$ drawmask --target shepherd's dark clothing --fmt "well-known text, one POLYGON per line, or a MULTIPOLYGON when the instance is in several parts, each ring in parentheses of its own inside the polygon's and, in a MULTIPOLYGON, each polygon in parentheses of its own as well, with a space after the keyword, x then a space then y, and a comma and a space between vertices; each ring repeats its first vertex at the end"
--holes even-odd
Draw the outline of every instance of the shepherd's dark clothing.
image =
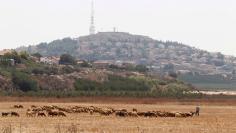
POLYGON ((198 116, 200 115, 200 107, 196 107, 196 114, 195 112, 196 116, 198 116))

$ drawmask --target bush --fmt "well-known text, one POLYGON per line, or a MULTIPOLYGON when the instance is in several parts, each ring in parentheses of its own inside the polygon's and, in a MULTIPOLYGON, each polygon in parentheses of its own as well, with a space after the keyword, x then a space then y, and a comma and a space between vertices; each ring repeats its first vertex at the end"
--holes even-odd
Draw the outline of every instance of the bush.
POLYGON ((59 62, 60 64, 69 65, 75 65, 76 63, 75 58, 72 56, 68 54, 64 54, 60 56, 60 61, 59 62))
POLYGON ((33 91, 37 91, 37 82, 31 79, 27 74, 20 72, 13 72, 12 75, 12 81, 15 87, 20 90, 24 92, 33 91))
POLYGON ((75 82, 75 86, 74 84, 76 90, 79 91, 91 91, 100 90, 101 88, 100 89, 101 85, 100 84, 94 81, 89 80, 85 79, 79 79, 75 82))
POLYGON ((78 79, 75 83, 75 85, 74 85, 77 91, 98 91, 107 92, 105 91, 116 92, 122 91, 126 92, 139 91, 145 92, 143 91, 148 91, 152 88, 151 87, 147 82, 140 80, 133 79, 131 78, 127 78, 119 76, 112 75, 108 75, 108 81, 106 81, 102 83, 98 83, 98 82, 85 79, 78 79))
POLYGON ((177 73, 176 73, 172 71, 171 70, 168 74, 169 76, 176 79, 178 77, 177 73))
POLYGON ((32 71, 33 74, 40 74, 38 75, 44 74, 51 75, 55 75, 59 73, 59 71, 57 67, 41 67, 43 68, 37 67, 39 68, 34 68, 32 71))
POLYGON ((32 71, 33 74, 40 74, 38 75, 44 74, 44 70, 39 68, 34 68, 32 71))
POLYGON ((79 65, 82 67, 88 67, 86 68, 91 67, 92 67, 92 65, 86 61, 82 61, 84 62, 79 65))
POLYGON ((159 84, 160 85, 162 86, 167 85, 167 82, 163 81, 160 81, 159 84))
POLYGON ((35 53, 33 54, 31 55, 37 58, 41 58, 43 56, 39 53, 35 53))
POLYGON ((62 68, 62 73, 67 73, 65 74, 73 73, 75 71, 73 67, 74 66, 66 66, 62 68))
POLYGON ((178 97, 182 97, 184 93, 184 91, 188 91, 188 90, 187 86, 182 85, 174 83, 170 83, 172 84, 169 84, 165 90, 164 89, 162 93, 166 96, 178 97))
POLYGON ((8 59, 14 59, 15 63, 21 63, 22 61, 22 59, 20 55, 15 51, 12 51, 14 52, 4 54, 3 58, 8 59))
POLYGON ((29 54, 28 53, 24 51, 25 52, 20 52, 20 54, 19 54, 22 59, 28 60, 29 56, 29 54))
POLYGON ((147 72, 148 70, 148 68, 144 65, 137 65, 135 68, 136 71, 141 72, 147 72))
POLYGON ((146 81, 142 80, 138 80, 131 78, 124 77, 113 75, 108 75, 108 81, 105 82, 104 85, 105 83, 104 87, 112 91, 149 91, 151 87, 149 85, 146 81))

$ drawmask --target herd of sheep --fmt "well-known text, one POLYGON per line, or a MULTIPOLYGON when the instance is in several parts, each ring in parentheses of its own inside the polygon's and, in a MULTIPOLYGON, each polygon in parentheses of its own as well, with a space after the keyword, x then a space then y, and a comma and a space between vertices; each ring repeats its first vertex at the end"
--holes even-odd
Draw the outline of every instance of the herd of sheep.
MULTIPOLYGON (((118 117, 180 117, 184 118, 188 117, 192 117, 197 113, 195 112, 176 112, 156 111, 149 111, 141 112, 134 108, 130 111, 129 111, 126 109, 116 109, 109 107, 103 108, 92 106, 85 107, 79 106, 68 107, 66 108, 53 105, 51 106, 39 106, 31 105, 31 106, 26 112, 26 116, 29 117, 65 117, 68 115, 66 114, 79 113, 87 113, 91 115, 98 114, 102 115, 103 116, 109 116, 114 115, 118 117)), ((2 112, 2 117, 12 116, 13 117, 18 117, 20 116, 19 113, 15 112, 2 112)), ((14 108, 22 109, 25 108, 21 105, 14 105, 14 108)))

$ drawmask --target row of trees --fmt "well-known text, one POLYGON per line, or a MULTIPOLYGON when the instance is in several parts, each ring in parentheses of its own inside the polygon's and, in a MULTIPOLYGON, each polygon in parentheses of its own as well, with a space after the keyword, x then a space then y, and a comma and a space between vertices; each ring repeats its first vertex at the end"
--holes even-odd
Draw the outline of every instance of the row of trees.
POLYGON ((19 64, 23 62, 24 60, 28 60, 29 56, 30 55, 26 52, 21 52, 19 53, 15 51, 13 51, 8 53, 7 53, 2 56, 1 58, 2 62, 1 60, 0 65, 7 65, 8 63, 9 62, 4 62, 4 60, 8 60, 13 59, 15 63, 19 64))
POLYGON ((80 79, 76 80, 75 85, 75 89, 78 91, 141 91, 145 92, 146 91, 150 91, 151 87, 148 83, 143 80, 144 81, 139 81, 135 79, 122 77, 120 76, 113 75, 109 75, 108 78, 108 80, 102 83, 85 79, 80 79))

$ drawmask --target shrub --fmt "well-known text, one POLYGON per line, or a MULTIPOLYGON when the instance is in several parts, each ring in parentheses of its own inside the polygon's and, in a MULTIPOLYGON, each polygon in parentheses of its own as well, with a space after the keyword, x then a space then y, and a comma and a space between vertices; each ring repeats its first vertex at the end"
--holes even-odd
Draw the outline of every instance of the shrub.
POLYGON ((135 68, 136 71, 141 72, 147 72, 148 70, 148 68, 144 65, 137 65, 135 68))
POLYGON ((118 76, 112 75, 108 75, 108 80, 102 83, 98 83, 98 82, 85 79, 78 79, 75 83, 75 85, 74 85, 77 91, 99 91, 106 92, 104 91, 117 92, 122 91, 126 92, 137 91, 148 91, 152 88, 151 87, 146 81, 142 80, 137 80, 135 79, 118 76))
POLYGON ((39 53, 35 53, 33 54, 31 55, 37 58, 41 58, 43 56, 39 53))
POLYGON ((21 63, 22 61, 22 59, 20 55, 15 51, 12 51, 14 52, 4 54, 3 58, 8 59, 14 59, 15 63, 21 63))
POLYGON ((169 76, 173 78, 177 78, 178 77, 177 73, 176 73, 172 71, 171 70, 168 74, 169 76))
POLYGON ((89 80, 85 79, 79 79, 75 82, 75 86, 74 84, 76 90, 79 91, 91 91, 100 90, 100 84, 94 81, 89 80))
POLYGON ((73 73, 75 71, 73 67, 74 66, 66 66, 62 68, 62 73, 68 73, 66 74, 73 73))
POLYGON ((44 70, 39 68, 34 68, 32 71, 33 74, 44 74, 44 70))
POLYGON ((159 84, 160 85, 162 86, 167 85, 167 82, 163 81, 160 81, 159 84))
POLYGON ((33 74, 39 74, 40 76, 40 74, 55 75, 59 73, 59 71, 57 67, 37 67, 39 68, 34 68, 32 71, 33 74))
POLYGON ((68 54, 64 54, 60 56, 60 61, 59 62, 60 64, 69 65, 75 65, 76 63, 75 58, 72 56, 68 54))
POLYGON ((12 81, 15 87, 20 90, 24 92, 32 91, 36 91, 38 87, 37 86, 37 82, 33 80, 29 77, 30 76, 26 74, 21 72, 13 72, 12 75, 12 81))
POLYGON ((92 65, 86 61, 82 61, 84 62, 79 65, 82 67, 92 67, 92 65))
POLYGON ((19 54, 22 59, 28 60, 29 56, 29 54, 28 53, 24 51, 25 52, 20 52, 20 54, 19 54))

